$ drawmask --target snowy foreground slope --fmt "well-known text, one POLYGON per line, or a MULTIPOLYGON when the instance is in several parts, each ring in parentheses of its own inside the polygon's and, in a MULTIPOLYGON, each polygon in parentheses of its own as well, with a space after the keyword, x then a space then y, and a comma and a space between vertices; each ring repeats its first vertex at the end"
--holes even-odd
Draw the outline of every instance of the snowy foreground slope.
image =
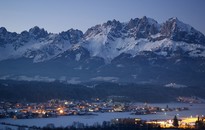
POLYGON ((70 29, 70 30, 56 34, 49 33, 43 29, 36 26, 28 31, 23 31, 22 33, 18 34, 14 32, 8 32, 4 27, 0 28, 0 76, 4 79, 8 78, 19 79, 35 79, 39 80, 46 79, 58 79, 73 83, 79 83, 83 81, 95 81, 132 82, 138 82, 142 83, 146 82, 157 83, 169 83, 174 82, 181 84, 205 84, 202 77, 205 76, 205 36, 200 32, 189 25, 182 22, 176 18, 171 18, 161 24, 150 18, 144 17, 142 18, 136 18, 124 23, 115 20, 91 27, 84 34, 79 30, 70 29))

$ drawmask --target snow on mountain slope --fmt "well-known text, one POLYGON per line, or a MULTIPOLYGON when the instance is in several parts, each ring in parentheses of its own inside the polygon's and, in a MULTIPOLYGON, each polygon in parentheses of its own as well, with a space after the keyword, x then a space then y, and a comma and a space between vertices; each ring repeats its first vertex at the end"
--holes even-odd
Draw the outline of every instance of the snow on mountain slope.
POLYGON ((83 40, 82 46, 86 48, 91 52, 91 56, 96 56, 104 58, 107 64, 113 59, 123 53, 131 54, 133 56, 137 55, 144 51, 151 51, 159 55, 168 56, 174 56, 177 50, 182 49, 184 53, 188 53, 192 57, 205 57, 204 52, 205 54, 205 48, 204 44, 201 44, 201 41, 197 43, 197 37, 203 40, 204 39, 204 35, 194 29, 189 25, 185 24, 177 19, 178 18, 173 18, 169 19, 166 23, 160 25, 155 20, 148 18, 144 17, 141 19, 137 19, 131 20, 127 23, 120 23, 116 20, 110 21, 101 25, 94 26, 85 33, 84 42, 83 40), (187 39, 186 36, 193 37, 195 39, 187 39), (180 33, 184 33, 182 36, 180 33), (188 40, 190 42, 185 42, 188 40))
POLYGON ((104 56, 103 52, 104 53, 105 50, 106 52, 106 49, 108 38, 107 36, 110 31, 111 28, 110 27, 108 28, 103 28, 102 26, 97 30, 101 33, 96 33, 90 34, 86 37, 85 38, 85 43, 81 45, 83 46, 89 50, 92 56, 97 56, 102 57, 104 56))
POLYGON ((101 57, 105 59, 106 63, 108 63, 113 59, 123 53, 130 54, 134 57, 142 52, 146 51, 150 51, 162 56, 167 56, 168 50, 172 57, 173 56, 176 54, 173 52, 177 51, 177 49, 181 48, 184 52, 188 52, 189 56, 194 57, 205 57, 205 46, 197 44, 190 44, 183 42, 179 42, 173 41, 167 38, 159 41, 151 42, 147 39, 140 39, 136 40, 133 38, 129 38, 121 39, 123 38, 118 38, 113 41, 108 40, 105 42, 103 42, 107 45, 103 46, 104 45, 98 45, 103 43, 102 42, 97 40, 95 41, 88 41, 89 43, 87 46, 88 50, 90 49, 92 57, 93 56, 97 56, 101 57), (93 46, 98 46, 94 49, 92 49, 93 46))
POLYGON ((72 29, 58 34, 52 34, 38 27, 34 27, 28 31, 24 31, 20 34, 8 32, 5 28, 0 28, 0 60, 24 57, 29 58, 33 60, 33 62, 42 62, 54 59, 62 56, 66 57, 66 54, 75 53, 75 60, 79 61, 83 53, 79 52, 83 50, 86 54, 92 57, 100 57, 104 59, 106 63, 110 63, 113 59, 123 53, 130 54, 134 57, 144 51, 150 51, 158 55, 170 57, 171 56, 175 56, 175 52, 180 51, 181 55, 185 54, 191 57, 205 57, 205 36, 201 33, 189 25, 184 23, 180 21, 176 18, 172 18, 168 19, 165 23, 160 24, 153 19, 145 17, 140 19, 138 18, 132 19, 128 22, 124 23, 119 23, 121 22, 115 20, 104 23, 103 24, 94 26, 89 29, 83 34, 81 31, 72 29), (73 51, 77 47, 81 47, 78 51, 73 51), (89 52, 84 51, 86 50, 89 52))
POLYGON ((34 62, 39 62, 46 61, 50 59, 54 56, 58 55, 58 54, 63 52, 67 50, 71 45, 69 41, 63 41, 57 44, 55 44, 55 38, 58 36, 54 35, 50 35, 49 40, 44 40, 37 43, 30 45, 32 46, 26 47, 26 50, 24 52, 24 56, 28 58, 33 58, 34 60, 34 62))
POLYGON ((63 50, 60 48, 70 48, 64 46, 69 46, 62 43, 60 44, 52 44, 56 36, 54 35, 49 35, 49 39, 35 40, 31 40, 25 44, 23 45, 19 48, 15 50, 13 47, 13 45, 11 44, 6 45, 5 48, 0 48, 1 49, 0 51, 5 53, 2 56, 1 59, 1 60, 11 58, 18 58, 23 56, 29 58, 34 58, 34 62, 41 62, 39 61, 49 59, 49 56, 60 52, 63 50))
POLYGON ((13 58, 17 58, 24 57, 33 59, 33 62, 41 62, 49 60, 59 54, 65 51, 70 48, 73 44, 77 43, 78 41, 82 36, 82 32, 78 30, 75 30, 71 29, 66 32, 63 32, 59 34, 49 34, 43 29, 38 28, 40 27, 35 27, 31 29, 28 31, 30 32, 24 31, 20 34, 17 35, 16 41, 10 42, 10 37, 6 37, 11 32, 7 32, 0 38, 4 40, 4 42, 8 41, 8 43, 3 45, 5 46, 4 47, 0 47, 0 54, 1 52, 0 60, 3 60, 13 58), (22 44, 18 48, 14 47, 18 44, 22 44))

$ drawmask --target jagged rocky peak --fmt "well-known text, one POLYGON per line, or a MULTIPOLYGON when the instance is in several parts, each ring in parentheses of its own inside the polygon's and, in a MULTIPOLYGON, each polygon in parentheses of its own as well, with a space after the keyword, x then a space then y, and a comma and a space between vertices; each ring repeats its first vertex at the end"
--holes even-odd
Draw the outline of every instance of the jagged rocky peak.
POLYGON ((70 43, 75 44, 79 42, 82 38, 83 36, 83 32, 79 30, 75 29, 77 30, 73 29, 69 29, 69 30, 64 32, 64 31, 59 34, 61 37, 62 38, 65 40, 70 40, 70 43))
POLYGON ((131 19, 128 23, 126 27, 128 28, 126 29, 131 29, 137 26, 139 22, 139 18, 134 18, 136 19, 131 19))
POLYGON ((26 38, 29 39, 29 32, 27 31, 23 31, 20 33, 21 37, 19 38, 24 39, 26 38))
POLYGON ((128 23, 125 28, 126 28, 129 33, 129 37, 134 37, 136 39, 144 38, 148 38, 150 35, 154 35, 158 33, 160 29, 160 26, 154 19, 148 18, 145 16, 140 19, 139 18, 131 19, 128 23))
POLYGON ((6 28, 2 27, 0 29, 0 47, 4 47, 2 46, 6 43, 5 39, 5 35, 7 34, 7 32, 6 28))
POLYGON ((148 18, 145 15, 144 17, 140 19, 138 18, 132 19, 127 23, 121 23, 115 19, 111 21, 112 20, 110 20, 105 23, 97 25, 88 29, 85 34, 85 37, 91 37, 101 33, 106 35, 109 37, 119 38, 123 36, 123 32, 125 35, 126 33, 128 37, 135 37, 135 39, 146 38, 151 35, 154 35, 158 33, 160 28, 160 25, 154 19, 148 18))
POLYGON ((140 28, 141 26, 145 26, 146 25, 159 27, 159 26, 158 22, 151 18, 149 18, 145 16, 140 19, 138 18, 132 19, 128 22, 127 27, 129 29, 136 28, 136 27, 140 28))
POLYGON ((118 21, 114 19, 115 20, 110 21, 112 20, 108 20, 106 23, 102 24, 102 26, 107 27, 117 27, 121 26, 121 23, 118 21))
POLYGON ((144 16, 145 17, 132 19, 129 22, 125 23, 120 23, 119 21, 115 20, 110 21, 110 20, 105 23, 94 26, 88 29, 84 35, 84 38, 87 39, 94 37, 106 37, 114 41, 116 37, 117 38, 125 38, 125 37, 129 38, 133 38, 136 40, 143 38, 144 39, 150 39, 153 41, 159 41, 164 39, 167 38, 174 41, 181 41, 189 43, 204 44, 205 39, 204 35, 189 25, 182 22, 177 18, 175 17, 168 19, 165 23, 161 24, 158 23, 158 22, 151 18, 144 16))
POLYGON ((6 36, 8 32, 7 32, 6 28, 2 27, 0 29, 0 45, 2 45, 6 43, 7 36, 6 38, 6 36))
POLYGON ((161 34, 167 38, 171 38, 169 39, 176 41, 181 41, 189 43, 200 44, 205 44, 205 36, 200 32, 195 29, 189 25, 182 22, 183 21, 178 20, 178 18, 174 17, 175 18, 171 18, 166 21, 162 26, 161 30, 161 34))
POLYGON ((9 36, 7 37, 12 36, 14 37, 18 35, 17 34, 16 32, 12 32, 6 31, 8 30, 4 27, 0 27, 0 36, 9 36))
POLYGON ((7 31, 8 30, 4 27, 1 27, 0 30, 0 44, 2 45, 11 44, 17 40, 18 36, 19 35, 15 32, 11 32, 7 31))
POLYGON ((183 31, 190 32, 191 30, 192 29, 193 29, 191 26, 180 21, 179 21, 177 17, 172 17, 174 18, 171 18, 168 20, 171 24, 172 22, 173 29, 177 29, 181 31, 183 31))
POLYGON ((100 29, 101 25, 99 24, 97 25, 96 25, 88 29, 84 34, 85 39, 87 37, 89 37, 94 36, 100 33, 102 30, 100 29))
POLYGON ((155 20, 151 18, 149 18, 145 16, 143 16, 140 20, 139 18, 140 22, 145 23, 150 25, 154 25, 158 26, 158 22, 155 20))
POLYGON ((122 36, 121 31, 123 28, 122 22, 121 24, 119 21, 118 21, 114 19, 115 20, 110 21, 110 20, 106 22, 108 23, 104 23, 102 26, 109 29, 108 32, 109 30, 108 34, 108 38, 112 39, 113 40, 112 36, 113 37, 116 38, 120 38, 122 36))
MULTIPOLYGON (((100 24, 99 24, 90 28, 85 32, 84 37, 90 37, 95 36, 99 34, 104 35, 114 35, 114 33, 117 34, 119 34, 120 31, 123 27, 122 23, 121 23, 118 21, 114 19, 115 20, 110 21, 112 20, 108 20, 106 23, 100 24)), ((116 37, 119 37, 119 35, 117 36, 116 34, 116 37)))
POLYGON ((138 30, 142 32, 144 31, 145 38, 146 37, 149 35, 153 35, 157 33, 158 33, 159 29, 159 24, 154 19, 148 18, 145 16, 139 20, 138 30))
POLYGON ((38 38, 36 39, 41 38, 46 38, 44 37, 48 36, 48 32, 43 29, 45 28, 40 28, 37 26, 34 27, 30 29, 29 30, 29 34, 35 38, 38 38))
POLYGON ((77 29, 74 29, 72 28, 67 31, 68 32, 72 35, 79 35, 77 36, 82 37, 83 36, 83 32, 77 29))
POLYGON ((8 32, 7 31, 5 27, 0 27, 0 34, 4 34, 8 32))
POLYGON ((182 26, 183 22, 182 24, 178 19, 178 18, 175 17, 173 18, 168 19, 165 23, 164 22, 161 29, 161 33, 166 36, 169 37, 171 37, 172 33, 176 31, 178 29, 176 28, 180 28, 177 26, 180 22, 182 26))

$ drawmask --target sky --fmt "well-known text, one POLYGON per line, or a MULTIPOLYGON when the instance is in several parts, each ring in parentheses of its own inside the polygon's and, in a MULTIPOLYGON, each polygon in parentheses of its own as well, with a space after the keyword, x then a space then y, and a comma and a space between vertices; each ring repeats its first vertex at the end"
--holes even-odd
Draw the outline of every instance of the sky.
POLYGON ((154 19, 160 23, 162 23, 172 17, 176 17, 185 23, 189 24, 198 30, 205 34, 205 0, 0 0, 0 27, 5 27, 9 31, 14 32, 14 31, 19 33, 25 30, 28 30, 33 27, 36 26, 43 28, 49 32, 56 33, 67 30, 71 28, 82 30, 84 32, 89 28, 95 25, 104 23, 104 22, 115 19, 121 22, 126 22, 133 18, 141 18, 144 16, 146 16, 154 19))

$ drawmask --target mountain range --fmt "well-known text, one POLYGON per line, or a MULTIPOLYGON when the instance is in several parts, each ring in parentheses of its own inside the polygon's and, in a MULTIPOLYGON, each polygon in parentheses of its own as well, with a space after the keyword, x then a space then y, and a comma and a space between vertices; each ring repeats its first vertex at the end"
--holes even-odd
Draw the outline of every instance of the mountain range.
POLYGON ((205 85, 205 36, 194 28, 174 17, 169 19, 163 23, 160 24, 152 18, 145 17, 132 19, 127 22, 120 22, 116 20, 108 21, 102 24, 96 25, 90 28, 84 33, 79 30, 71 29, 57 34, 49 33, 45 30, 36 26, 26 31, 19 33, 7 31, 4 27, 0 27, 0 79, 31 80, 40 80, 51 81, 58 80, 69 83, 79 83, 91 81, 99 81, 139 83, 149 83, 166 84, 173 83, 185 85, 205 85))

